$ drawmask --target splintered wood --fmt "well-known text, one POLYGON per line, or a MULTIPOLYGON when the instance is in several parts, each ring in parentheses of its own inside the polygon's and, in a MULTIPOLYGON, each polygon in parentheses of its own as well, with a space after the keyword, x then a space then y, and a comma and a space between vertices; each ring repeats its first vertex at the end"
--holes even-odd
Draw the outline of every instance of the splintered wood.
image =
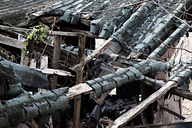
POLYGON ((83 94, 87 94, 93 92, 93 89, 86 83, 82 83, 80 84, 79 84, 70 88, 67 94, 67 97, 70 99, 72 99, 77 96, 83 94))

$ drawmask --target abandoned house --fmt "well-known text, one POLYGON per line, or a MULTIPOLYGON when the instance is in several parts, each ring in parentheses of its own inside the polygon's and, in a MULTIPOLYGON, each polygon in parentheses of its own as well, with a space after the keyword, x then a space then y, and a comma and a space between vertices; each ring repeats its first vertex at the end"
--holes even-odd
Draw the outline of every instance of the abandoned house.
POLYGON ((182 107, 183 99, 192 100, 190 81, 192 73, 191 47, 192 35, 191 31, 192 9, 192 0, 83 0, 59 0, 55 1, 51 0, 2 0, 0 7, 0 95, 0 127, 16 128, 107 128, 132 127, 141 128, 148 127, 167 128, 172 127, 177 128, 192 127, 192 118, 190 115, 184 116, 182 107))

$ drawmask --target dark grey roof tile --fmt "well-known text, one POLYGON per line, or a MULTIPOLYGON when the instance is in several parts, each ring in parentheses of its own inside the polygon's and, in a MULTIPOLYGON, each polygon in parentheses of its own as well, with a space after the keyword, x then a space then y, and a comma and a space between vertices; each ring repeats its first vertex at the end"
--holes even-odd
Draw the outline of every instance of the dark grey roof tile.
POLYGON ((182 36, 189 30, 189 27, 184 23, 180 25, 167 39, 157 48, 147 57, 151 58, 156 59, 161 57, 167 50, 168 49, 167 46, 170 46, 175 44, 180 38, 182 36))
POLYGON ((96 96, 99 97, 100 97, 101 93, 102 95, 103 90, 101 85, 97 83, 92 84, 91 86, 94 90, 96 96))
POLYGON ((128 83, 129 79, 129 77, 127 75, 123 74, 119 75, 118 75, 112 78, 112 79, 116 81, 116 86, 119 87, 127 83, 128 83))
POLYGON ((103 93, 112 89, 116 87, 116 82, 112 79, 107 79, 99 83, 102 87, 102 93, 103 93))
POLYGON ((133 73, 134 73, 135 77, 138 78, 143 74, 139 71, 139 70, 134 67, 130 67, 129 70, 130 71, 133 73))

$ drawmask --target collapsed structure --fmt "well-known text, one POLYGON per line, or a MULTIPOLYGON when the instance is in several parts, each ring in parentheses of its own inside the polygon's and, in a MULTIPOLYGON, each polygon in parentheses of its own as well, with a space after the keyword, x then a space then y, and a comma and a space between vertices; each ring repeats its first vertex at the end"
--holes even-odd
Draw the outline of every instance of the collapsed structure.
MULTIPOLYGON (((181 45, 180 38, 188 33, 191 27, 190 16, 192 1, 188 0, 184 1, 173 0, 169 1, 158 0, 158 1, 123 0, 103 1, 98 0, 88 1, 81 0, 75 1, 74 0, 68 1, 63 0, 53 4, 49 4, 35 8, 36 12, 29 11, 27 21, 17 23, 18 27, 4 26, 11 23, 7 18, 2 18, 0 41, 2 45, 2 49, 12 48, 21 49, 26 47, 23 40, 14 38, 28 33, 27 43, 29 43, 26 49, 30 52, 29 57, 34 58, 30 63, 28 58, 22 50, 21 65, 10 62, 3 58, 11 59, 9 55, 1 52, 2 57, 0 62, 1 72, 1 110, 0 117, 1 127, 23 123, 27 121, 32 120, 39 125, 47 125, 50 120, 50 114, 53 127, 79 127, 77 126, 88 127, 105 126, 114 128, 118 127, 143 125, 139 127, 144 127, 149 124, 158 123, 166 123, 185 119, 181 114, 181 98, 172 95, 171 97, 163 99, 163 103, 159 100, 162 96, 167 97, 169 93, 177 95, 191 100, 191 93, 188 92, 191 75, 191 59, 186 64, 180 61, 176 62, 175 47, 181 45), (96 38, 107 39, 99 47, 95 48, 96 38), (44 54, 48 56, 48 60, 52 63, 41 66, 42 60, 44 54), (44 92, 34 94, 30 94, 26 91, 38 92, 38 88, 48 89, 44 92), (108 95, 113 88, 116 88, 116 95, 112 96, 108 95), (48 78, 41 73, 54 75, 48 78), (81 97, 82 94, 90 94, 92 100, 85 95, 81 97), (68 70, 64 72, 60 70, 63 67, 68 70), (28 27, 42 25, 31 29, 28 27), (30 66, 36 69, 31 69, 24 65, 30 66), (174 103, 166 105, 166 101, 174 103), (74 111, 66 107, 74 107, 74 111), (43 67, 54 68, 48 70, 43 67), (70 119, 74 120, 71 126, 70 119), (47 35, 45 39, 42 33, 47 35), (73 77, 75 73, 76 83, 73 77), (74 98, 74 104, 70 102, 74 98), (63 83, 63 77, 65 77, 65 81, 63 83), (84 111, 79 107, 84 107, 84 111), (41 72, 36 70, 40 68, 41 72), (48 30, 48 26, 52 28, 48 30), (26 28, 19 28, 21 26, 26 28), (127 104, 123 103, 125 100, 127 104), (69 90, 65 87, 68 86, 69 90), (105 119, 106 115, 108 119, 105 119)), ((191 124, 180 123, 184 126, 191 124)), ((32 126, 34 123, 27 122, 32 126)))

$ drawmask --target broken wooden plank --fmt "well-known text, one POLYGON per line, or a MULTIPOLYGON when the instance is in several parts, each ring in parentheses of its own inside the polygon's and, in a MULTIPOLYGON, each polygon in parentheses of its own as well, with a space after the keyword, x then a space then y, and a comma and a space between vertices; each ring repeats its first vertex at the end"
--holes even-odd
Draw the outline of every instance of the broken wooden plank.
POLYGON ((52 75, 65 76, 70 76, 74 77, 74 75, 73 75, 69 72, 63 70, 55 69, 49 69, 51 68, 43 69, 44 70, 34 68, 34 69, 42 72, 43 74, 48 75, 52 75))
POLYGON ((108 127, 110 128, 117 128, 121 127, 131 120, 132 119, 139 114, 149 106, 147 105, 149 105, 158 99, 162 96, 173 87, 178 85, 176 84, 178 83, 171 81, 168 82, 161 88, 157 91, 155 92, 146 99, 139 104, 139 105, 134 108, 130 109, 129 111, 125 113, 121 116, 116 119, 111 126, 108 127))
POLYGON ((22 41, 9 37, 1 35, 0 36, 0 43, 3 44, 17 48, 21 49, 26 48, 26 44, 22 41))
POLYGON ((30 63, 29 67, 33 69, 36 68, 37 63, 35 59, 32 59, 30 62, 30 63))
POLYGON ((176 95, 187 99, 192 100, 192 92, 188 92, 181 89, 176 88, 172 88, 170 91, 171 93, 176 95))
POLYGON ((113 38, 110 38, 106 41, 99 47, 95 50, 94 49, 93 53, 88 56, 84 59, 85 60, 80 63, 72 67, 71 70, 75 71, 75 72, 82 69, 85 65, 91 61, 94 57, 97 57, 101 54, 111 45, 112 45, 113 41, 112 43, 113 38))
POLYGON ((73 98, 79 95, 84 94, 93 93, 93 88, 91 87, 86 83, 83 83, 79 84, 70 88, 69 89, 68 93, 66 94, 69 99, 75 99, 73 98))

